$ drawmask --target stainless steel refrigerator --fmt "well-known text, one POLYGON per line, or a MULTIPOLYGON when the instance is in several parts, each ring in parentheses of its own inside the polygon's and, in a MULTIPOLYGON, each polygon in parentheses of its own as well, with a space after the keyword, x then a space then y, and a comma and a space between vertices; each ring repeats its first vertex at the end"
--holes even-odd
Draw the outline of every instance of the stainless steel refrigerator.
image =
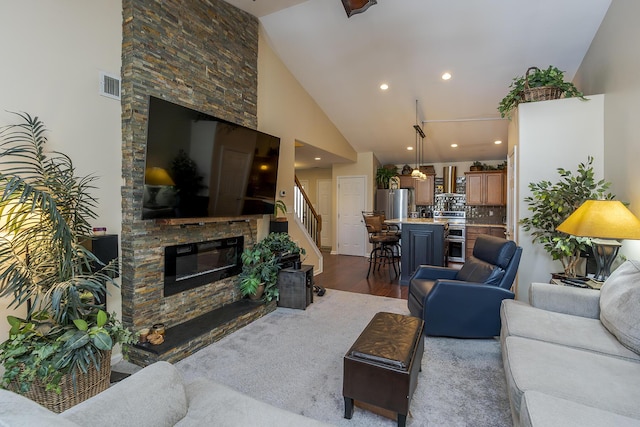
POLYGON ((409 189, 398 189, 392 190, 382 189, 378 189, 376 195, 375 211, 384 211, 386 219, 407 218, 410 207, 412 203, 411 197, 411 193, 409 189))

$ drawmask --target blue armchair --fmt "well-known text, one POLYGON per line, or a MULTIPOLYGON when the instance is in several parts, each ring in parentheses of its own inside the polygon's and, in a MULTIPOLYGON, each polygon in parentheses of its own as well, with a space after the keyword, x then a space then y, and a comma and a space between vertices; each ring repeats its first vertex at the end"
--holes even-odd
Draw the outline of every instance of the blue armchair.
POLYGON ((514 299, 514 293, 510 291, 519 265, 522 249, 512 241, 488 235, 480 235, 474 245, 473 256, 468 259, 460 270, 449 268, 422 265, 418 268, 409 280, 408 306, 411 314, 424 320, 426 335, 466 338, 485 338, 500 335, 500 307, 502 299, 514 299))

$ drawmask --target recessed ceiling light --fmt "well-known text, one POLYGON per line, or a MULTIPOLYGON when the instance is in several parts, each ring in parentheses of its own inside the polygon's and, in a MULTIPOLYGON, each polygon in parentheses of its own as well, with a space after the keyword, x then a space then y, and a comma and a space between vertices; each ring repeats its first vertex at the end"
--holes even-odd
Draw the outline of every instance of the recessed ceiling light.
POLYGON ((316 157, 315 156, 314 160, 318 161, 322 159, 320 157, 316 157))
POLYGON ((452 148, 457 148, 458 146, 458 144, 454 143, 452 144, 451 145, 452 148))
POLYGON ((493 142, 495 143, 493 144, 499 145, 503 142, 501 140, 497 140, 493 142))
POLYGON ((441 77, 442 77, 443 80, 447 80, 451 79, 452 75, 448 72, 444 72, 446 73, 443 73, 441 77))
POLYGON ((388 84, 384 83, 380 85, 380 89, 384 91, 387 90, 388 90, 389 87, 388 84))
POLYGON ((413 149, 413 147, 412 146, 408 146, 407 149, 408 151, 412 151, 413 149))

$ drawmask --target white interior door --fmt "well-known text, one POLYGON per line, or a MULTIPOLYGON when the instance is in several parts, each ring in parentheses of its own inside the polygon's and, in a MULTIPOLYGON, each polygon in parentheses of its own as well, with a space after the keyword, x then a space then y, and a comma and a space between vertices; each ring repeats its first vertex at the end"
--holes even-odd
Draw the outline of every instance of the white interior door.
POLYGON ((365 256, 366 229, 363 222, 362 213, 366 205, 366 176, 347 176, 345 177, 338 177, 338 186, 337 209, 338 214, 337 235, 337 253, 343 255, 365 256))
POLYGON ((332 237, 333 233, 333 226, 331 218, 332 208, 332 179, 317 179, 317 212, 321 215, 322 219, 321 242, 321 246, 326 247, 333 247, 333 241, 332 237))

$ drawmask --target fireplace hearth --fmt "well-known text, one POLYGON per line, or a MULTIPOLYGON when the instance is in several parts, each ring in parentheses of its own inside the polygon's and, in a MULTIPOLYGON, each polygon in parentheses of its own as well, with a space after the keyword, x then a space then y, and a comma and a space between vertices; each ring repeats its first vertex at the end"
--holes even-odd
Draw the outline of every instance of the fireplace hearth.
POLYGON ((243 250, 244 240, 243 235, 234 237, 218 239, 195 243, 183 244, 165 247, 164 252, 165 257, 164 293, 165 297, 190 289, 201 286, 232 276, 239 274, 242 268, 241 255, 243 250))

